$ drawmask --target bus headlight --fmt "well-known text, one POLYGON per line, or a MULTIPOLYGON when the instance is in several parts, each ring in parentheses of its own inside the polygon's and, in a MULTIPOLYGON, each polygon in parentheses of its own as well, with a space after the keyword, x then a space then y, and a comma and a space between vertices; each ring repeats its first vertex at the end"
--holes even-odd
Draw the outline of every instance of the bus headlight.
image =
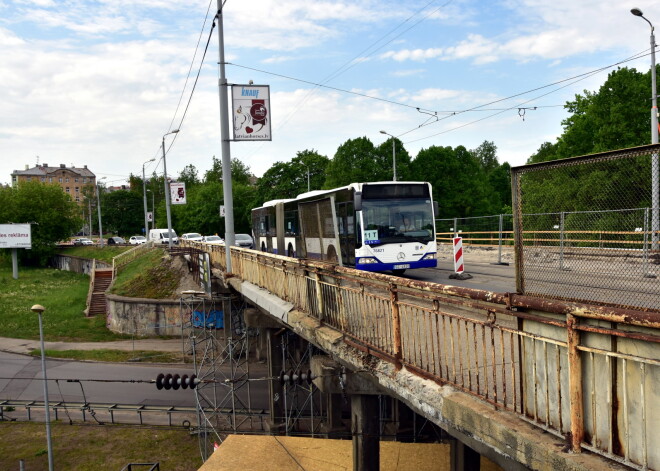
POLYGON ((422 260, 436 259, 437 257, 437 253, 431 253, 427 254, 423 257, 422 256, 422 260))
POLYGON ((362 257, 357 260, 357 263, 362 264, 370 264, 377 263, 377 261, 375 258, 371 257, 362 257))

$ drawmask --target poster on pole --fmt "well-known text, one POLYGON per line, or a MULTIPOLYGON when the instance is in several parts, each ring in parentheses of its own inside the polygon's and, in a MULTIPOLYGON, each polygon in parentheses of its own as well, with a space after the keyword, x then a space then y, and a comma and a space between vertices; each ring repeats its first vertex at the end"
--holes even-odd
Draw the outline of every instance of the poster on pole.
POLYGON ((232 85, 232 111, 234 135, 234 141, 272 141, 271 128, 269 86, 245 85, 232 85))
POLYGON ((186 197, 186 191, 184 182, 170 182, 170 188, 171 204, 187 204, 186 197))
POLYGON ((31 224, 0 224, 0 248, 18 248, 31 249, 31 224))

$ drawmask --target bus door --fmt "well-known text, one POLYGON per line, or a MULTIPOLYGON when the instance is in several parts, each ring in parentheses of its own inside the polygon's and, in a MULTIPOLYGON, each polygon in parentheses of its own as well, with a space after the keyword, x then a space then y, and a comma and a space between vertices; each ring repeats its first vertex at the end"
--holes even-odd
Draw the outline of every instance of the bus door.
POLYGON ((337 216, 337 223, 342 259, 345 265, 355 266, 355 215, 352 202, 345 202, 336 204, 337 216))
POLYGON ((299 204, 299 213, 300 217, 302 238, 304 242, 304 247, 308 258, 334 262, 342 265, 342 255, 339 246, 339 240, 336 213, 334 203, 334 198, 326 198, 320 200, 302 203, 299 204))

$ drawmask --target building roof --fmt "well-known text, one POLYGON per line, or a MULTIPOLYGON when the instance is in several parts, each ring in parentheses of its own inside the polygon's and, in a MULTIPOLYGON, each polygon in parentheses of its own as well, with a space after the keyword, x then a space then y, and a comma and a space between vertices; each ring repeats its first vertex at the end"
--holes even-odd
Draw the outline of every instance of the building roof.
POLYGON ((43 164, 24 170, 15 170, 12 172, 12 176, 16 175, 19 176, 35 176, 39 177, 44 176, 48 176, 60 170, 67 170, 76 174, 82 177, 95 177, 95 174, 88 169, 86 164, 83 168, 71 167, 66 167, 64 163, 56 167, 48 166, 48 164, 43 164))

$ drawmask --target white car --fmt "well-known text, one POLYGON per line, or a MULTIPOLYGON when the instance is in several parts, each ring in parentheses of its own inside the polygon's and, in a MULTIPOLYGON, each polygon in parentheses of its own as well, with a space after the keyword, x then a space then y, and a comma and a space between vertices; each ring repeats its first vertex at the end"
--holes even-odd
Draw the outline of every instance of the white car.
POLYGON ((203 237, 203 242, 208 243, 206 244, 220 245, 224 245, 224 240, 220 237, 216 235, 211 235, 203 237))
POLYGON ((204 238, 201 234, 197 233, 186 233, 181 236, 181 239, 195 241, 201 242, 204 238))
POLYGON ((73 240, 73 245, 80 246, 91 245, 95 245, 93 241, 87 238, 83 237, 79 238, 77 238, 73 240))
POLYGON ((134 245, 138 245, 145 244, 147 241, 146 237, 142 236, 131 236, 129 239, 129 244, 134 245))

